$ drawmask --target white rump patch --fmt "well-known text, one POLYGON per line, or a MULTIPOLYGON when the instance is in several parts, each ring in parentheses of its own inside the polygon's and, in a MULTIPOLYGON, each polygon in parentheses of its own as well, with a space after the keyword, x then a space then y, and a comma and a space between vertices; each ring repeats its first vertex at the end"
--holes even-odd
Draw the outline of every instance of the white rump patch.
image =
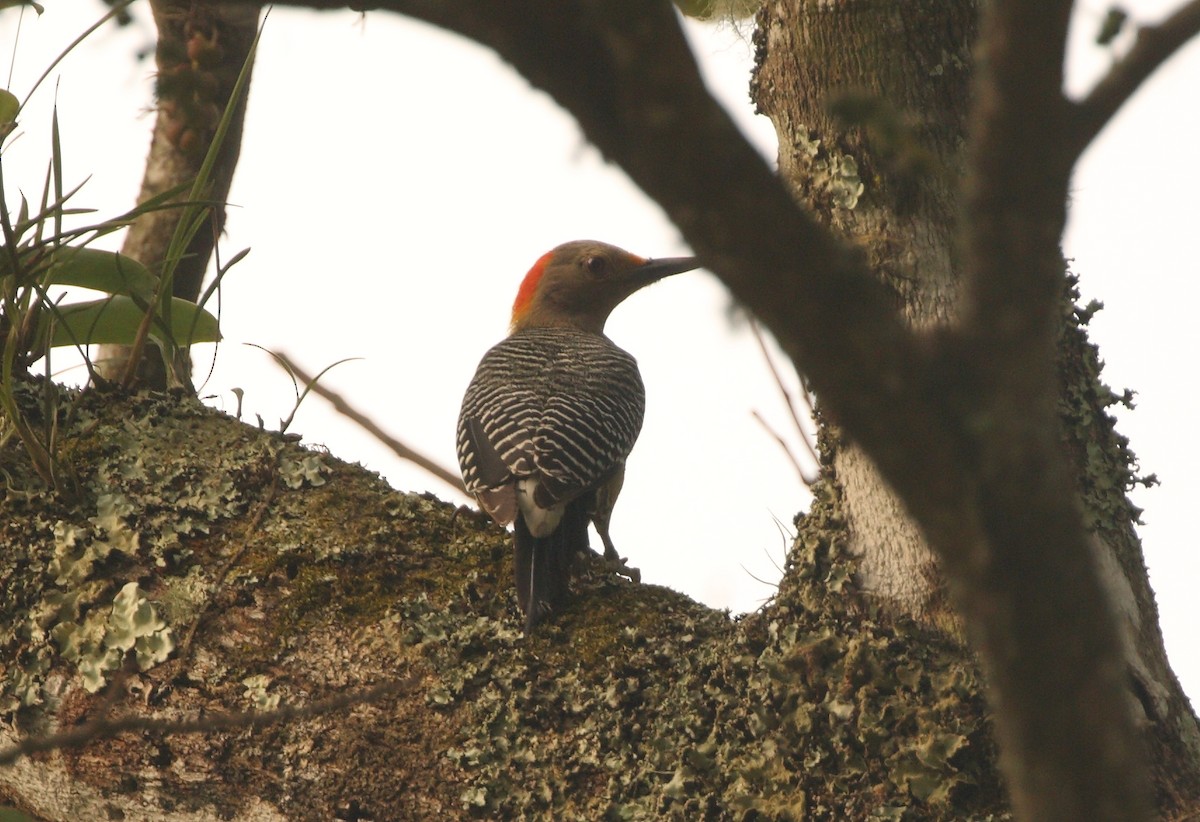
POLYGON ((534 502, 535 492, 540 481, 533 477, 525 477, 516 482, 517 502, 531 535, 537 538, 542 538, 548 536, 557 528, 565 510, 565 505, 558 505, 551 508, 541 508, 534 502))

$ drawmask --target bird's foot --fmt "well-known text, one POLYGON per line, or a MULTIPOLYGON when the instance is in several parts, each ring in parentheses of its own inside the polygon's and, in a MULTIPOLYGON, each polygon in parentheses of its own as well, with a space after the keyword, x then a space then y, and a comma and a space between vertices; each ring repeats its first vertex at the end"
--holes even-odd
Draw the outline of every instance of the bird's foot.
POLYGON ((641 583, 641 574, 640 569, 628 565, 626 559, 619 556, 615 549, 607 546, 604 552, 602 553, 589 546, 587 552, 581 552, 581 558, 587 562, 590 571, 597 570, 603 573, 615 574, 626 578, 635 583, 641 583))
POLYGON ((613 573, 626 578, 635 583, 641 583, 641 578, 640 569, 628 565, 626 558, 622 558, 613 551, 611 555, 606 551, 602 559, 603 565, 608 572, 613 573))

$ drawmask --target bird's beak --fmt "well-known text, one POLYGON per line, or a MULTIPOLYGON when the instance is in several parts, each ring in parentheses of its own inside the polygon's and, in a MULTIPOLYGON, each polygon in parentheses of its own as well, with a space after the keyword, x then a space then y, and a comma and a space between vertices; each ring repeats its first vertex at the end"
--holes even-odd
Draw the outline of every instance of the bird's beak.
POLYGON ((643 286, 671 275, 681 273, 699 268, 701 264, 697 257, 675 257, 669 258, 651 259, 634 269, 632 274, 643 286))

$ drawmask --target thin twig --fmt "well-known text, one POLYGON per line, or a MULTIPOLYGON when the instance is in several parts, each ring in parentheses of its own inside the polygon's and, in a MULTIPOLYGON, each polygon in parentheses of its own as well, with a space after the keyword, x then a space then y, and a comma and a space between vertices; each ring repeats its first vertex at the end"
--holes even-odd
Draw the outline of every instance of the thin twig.
POLYGON ((759 583, 777 590, 780 584, 779 581, 772 582, 758 576, 752 572, 743 564, 739 562, 739 566, 745 574, 755 581, 759 583))
POLYGON ((340 413, 355 422, 387 446, 399 457, 412 462, 451 486, 459 492, 466 493, 465 487, 457 473, 450 471, 391 436, 372 420, 354 408, 338 394, 322 386, 290 359, 287 355, 280 352, 270 352, 282 365, 307 385, 308 389, 325 399, 340 413))
POLYGON ((776 440, 785 454, 796 470, 802 483, 806 488, 811 486, 816 480, 816 476, 808 476, 788 444, 781 435, 776 432, 757 410, 752 410, 751 414, 760 424, 770 436, 776 440))
POLYGON ((1200 33, 1200 0, 1190 0, 1162 23, 1140 28, 1133 45, 1125 56, 1116 63, 1107 74, 1076 107, 1076 126, 1072 146, 1077 155, 1081 153, 1113 117, 1123 104, 1141 87, 1145 80, 1192 38, 1200 33))
POLYGON ((289 706, 266 712, 207 713, 201 718, 189 720, 168 720, 155 717, 127 716, 110 719, 102 716, 64 732, 27 739, 0 752, 0 766, 11 764, 23 756, 43 751, 80 748, 94 741, 132 732, 148 732, 168 735, 205 733, 224 730, 248 729, 289 720, 309 718, 361 704, 371 703, 410 688, 418 681, 415 675, 370 688, 324 699, 302 706, 289 706))
MULTIPOLYGON (((786 386, 781 375, 775 365, 766 344, 761 330, 757 322, 751 318, 749 325, 766 363, 782 395, 794 423, 796 429, 803 444, 816 465, 820 466, 820 460, 798 413, 791 393, 786 386)), ((812 407, 805 395, 803 400, 811 418, 812 407)), ((805 479, 805 485, 810 485, 811 481, 805 479)), ((801 476, 805 476, 802 469, 801 476)))

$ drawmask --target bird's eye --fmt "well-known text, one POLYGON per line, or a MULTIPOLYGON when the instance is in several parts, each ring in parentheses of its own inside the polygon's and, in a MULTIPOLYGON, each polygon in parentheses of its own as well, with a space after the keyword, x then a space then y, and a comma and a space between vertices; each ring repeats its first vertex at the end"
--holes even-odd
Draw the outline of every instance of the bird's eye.
POLYGON ((584 267, 590 275, 596 278, 602 278, 606 276, 608 272, 608 260, 601 256, 591 256, 584 259, 584 267))

